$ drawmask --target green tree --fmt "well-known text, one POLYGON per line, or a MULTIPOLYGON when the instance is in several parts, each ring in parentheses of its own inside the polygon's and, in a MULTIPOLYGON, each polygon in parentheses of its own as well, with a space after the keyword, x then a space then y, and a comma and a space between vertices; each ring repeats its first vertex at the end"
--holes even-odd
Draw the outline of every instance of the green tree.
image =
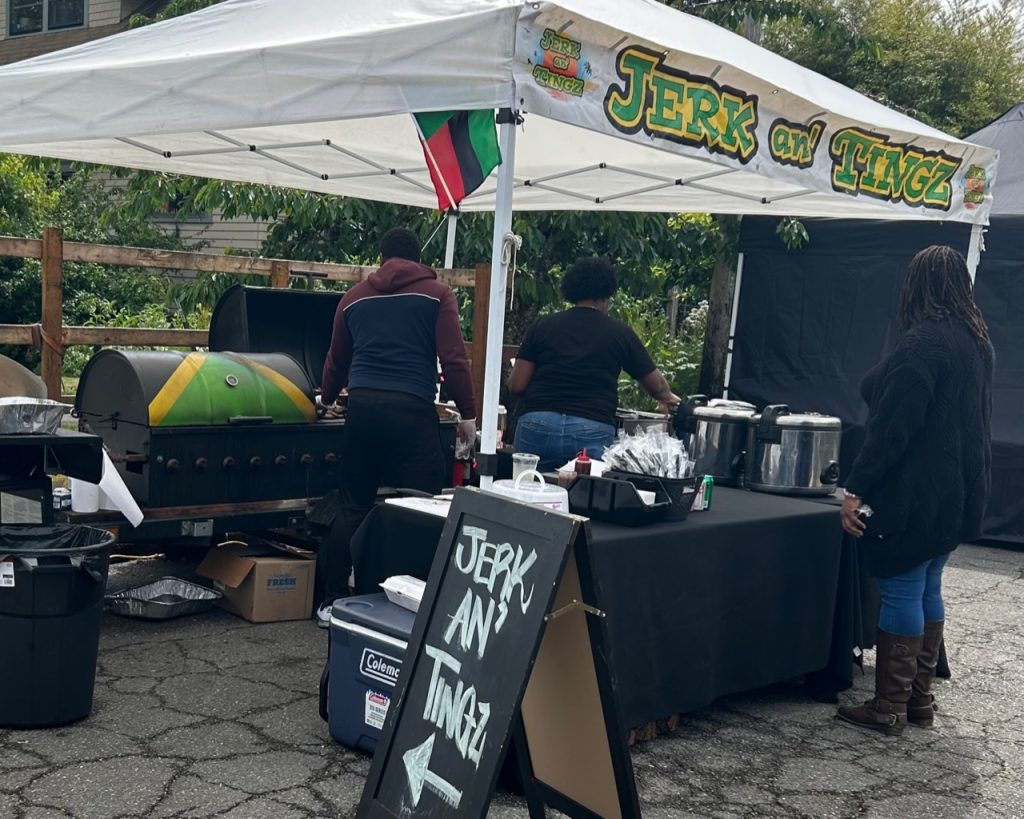
MULTIPOLYGON (((513 230, 523 237, 523 247, 518 255, 514 305, 508 338, 515 340, 523 326, 542 306, 558 302, 558 273, 580 256, 605 255, 619 266, 623 289, 635 296, 662 295, 674 286, 682 288, 687 299, 694 303, 706 298, 713 256, 711 249, 717 231, 714 219, 701 215, 673 218, 664 214, 563 212, 522 212, 514 215, 513 230)), ((395 224, 407 225, 422 237, 435 236, 424 248, 424 262, 437 266, 443 262, 445 229, 435 230, 445 217, 437 212, 297 190, 147 172, 127 172, 123 204, 132 219, 142 219, 174 201, 178 218, 217 210, 224 218, 245 217, 272 222, 261 251, 264 256, 370 265, 377 261, 377 244, 383 231, 395 224)), ((466 214, 459 218, 455 266, 467 267, 490 260, 493 214, 466 214)))
POLYGON ((793 17, 771 21, 764 26, 763 44, 782 55, 946 132, 962 137, 991 121, 1024 97, 1024 43, 1021 26, 1024 4, 1019 0, 1005 0, 996 8, 968 0, 822 0, 841 25, 826 36, 793 17), (857 43, 871 43, 873 48, 858 48, 857 43), (835 33, 845 30, 845 37, 835 33))
MULTIPOLYGON (((662 302, 657 297, 637 298, 620 293, 612 301, 611 315, 628 324, 633 328, 677 395, 684 396, 698 391, 708 313, 708 301, 702 301, 686 313, 676 333, 670 332, 662 302)), ((658 403, 645 392, 640 384, 623 372, 618 380, 619 406, 648 411, 658 411, 658 403)))
POLYGON ((171 0, 162 10, 151 17, 144 14, 134 14, 129 21, 129 27, 134 28, 169 19, 186 14, 223 2, 223 0, 171 0))
MULTIPOLYGON (((182 247, 180 242, 163 234, 149 219, 135 219, 119 208, 120 192, 88 169, 69 174, 58 162, 8 155, 0 156, 0 233, 37 238, 45 226, 60 227, 68 241, 171 248, 182 247)), ((131 326, 142 313, 157 322, 147 326, 182 326, 187 318, 168 308, 169 283, 152 271, 105 267, 93 264, 66 263, 64 269, 64 321, 71 325, 100 325, 131 326)), ((32 259, 0 258, 0 323, 27 324, 38 322, 41 314, 40 262, 32 259)), ((38 365, 38 352, 25 346, 5 346, 1 351, 30 367, 38 365)), ((88 348, 71 348, 65 360, 65 374, 76 374, 89 353, 88 348)))

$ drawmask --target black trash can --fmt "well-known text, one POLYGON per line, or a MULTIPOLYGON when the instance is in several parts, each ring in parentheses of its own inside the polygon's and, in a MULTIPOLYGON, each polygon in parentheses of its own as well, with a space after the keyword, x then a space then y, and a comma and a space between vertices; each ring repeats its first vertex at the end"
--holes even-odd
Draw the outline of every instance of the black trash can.
POLYGON ((91 714, 101 618, 110 552, 116 537, 105 530, 75 525, 39 526, 31 525, 0 525, 0 634, 4 635, 0 668, 0 728, 36 728, 68 724, 91 714))

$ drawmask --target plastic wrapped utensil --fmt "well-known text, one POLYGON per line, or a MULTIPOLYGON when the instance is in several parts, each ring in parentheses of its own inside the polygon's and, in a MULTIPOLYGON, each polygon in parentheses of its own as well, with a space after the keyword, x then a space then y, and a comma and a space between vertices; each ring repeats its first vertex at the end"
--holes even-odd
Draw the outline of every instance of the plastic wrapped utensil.
POLYGON ((621 434, 615 442, 604 450, 603 459, 610 469, 672 479, 693 477, 693 465, 682 441, 668 435, 664 430, 651 428, 643 430, 634 435, 621 434))

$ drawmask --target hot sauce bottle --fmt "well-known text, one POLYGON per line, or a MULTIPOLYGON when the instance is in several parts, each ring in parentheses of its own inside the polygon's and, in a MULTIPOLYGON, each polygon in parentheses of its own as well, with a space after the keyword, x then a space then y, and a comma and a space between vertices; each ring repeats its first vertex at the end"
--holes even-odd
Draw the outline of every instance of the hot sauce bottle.
POLYGON ((575 460, 575 472, 579 475, 589 475, 591 472, 591 460, 587 454, 585 447, 580 454, 578 454, 575 460))

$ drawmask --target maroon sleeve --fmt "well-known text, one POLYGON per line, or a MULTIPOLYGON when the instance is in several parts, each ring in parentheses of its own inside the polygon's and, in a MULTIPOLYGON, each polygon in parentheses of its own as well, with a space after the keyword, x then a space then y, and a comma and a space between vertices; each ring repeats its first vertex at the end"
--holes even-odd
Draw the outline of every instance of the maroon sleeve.
POLYGON ((332 337, 330 347, 323 368, 321 389, 322 395, 320 400, 326 405, 334 401, 342 389, 347 386, 352 356, 352 339, 351 334, 345 323, 344 312, 345 300, 343 299, 338 306, 334 320, 332 337))
POLYGON ((461 416, 465 420, 476 418, 476 409, 472 381, 461 330, 456 298, 451 290, 446 288, 446 292, 441 299, 435 329, 435 343, 448 393, 455 402, 461 416))

